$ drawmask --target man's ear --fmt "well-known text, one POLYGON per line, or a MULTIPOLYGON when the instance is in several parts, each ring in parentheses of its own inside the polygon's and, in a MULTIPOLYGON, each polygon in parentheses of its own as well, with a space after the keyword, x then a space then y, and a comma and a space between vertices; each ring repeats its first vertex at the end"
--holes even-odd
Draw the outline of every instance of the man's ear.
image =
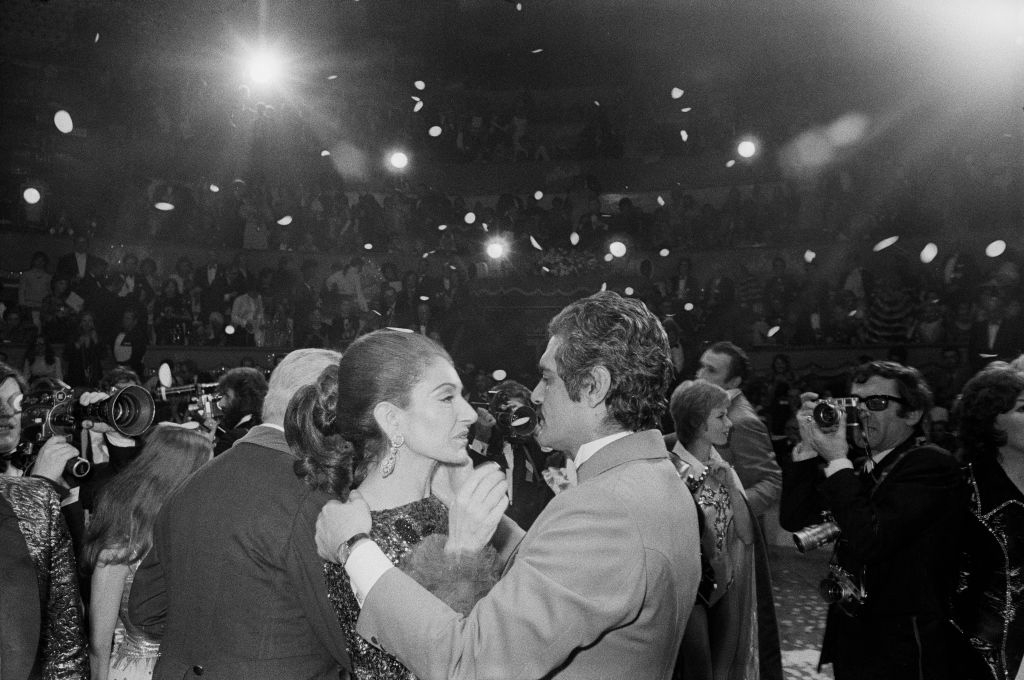
POLYGON ((609 371, 605 366, 598 365, 589 371, 588 380, 581 391, 581 400, 590 407, 594 408, 606 399, 611 387, 611 376, 609 371))
POLYGON ((725 380, 724 387, 726 389, 739 389, 740 385, 742 381, 739 376, 733 376, 726 381, 725 380))
POLYGON ((922 410, 915 410, 913 411, 909 411, 902 417, 909 427, 916 427, 922 420, 924 413, 922 410))

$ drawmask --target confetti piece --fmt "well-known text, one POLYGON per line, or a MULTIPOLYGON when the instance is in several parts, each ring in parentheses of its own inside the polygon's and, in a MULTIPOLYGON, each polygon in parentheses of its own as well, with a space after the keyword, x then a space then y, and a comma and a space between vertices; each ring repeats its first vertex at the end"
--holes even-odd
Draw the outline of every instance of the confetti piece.
POLYGON ((570 234, 569 239, 570 243, 574 246, 579 244, 580 240, 580 235, 575 231, 570 234))
POLYGON ((419 298, 419 300, 425 302, 430 300, 430 297, 426 295, 420 295, 419 298))
POLYGON ((734 160, 728 160, 724 167, 731 168, 735 165, 736 161, 734 160))
POLYGON ((535 249, 543 251, 543 247, 537 242, 535 238, 531 235, 529 239, 531 244, 535 249))
POLYGON ((373 248, 373 244, 368 242, 363 245, 365 250, 372 250, 373 248))
POLYGON ((609 253, 615 257, 622 257, 626 254, 627 250, 626 246, 623 242, 619 241, 613 241, 609 246, 609 253))
POLYGON ((938 253, 938 246, 934 243, 928 243, 923 248, 920 254, 920 259, 922 263, 927 264, 931 263, 934 260, 938 253))
POLYGON ((516 3, 516 10, 518 11, 522 11, 523 7, 522 3, 516 3))
POLYGON ((671 95, 672 99, 677 99, 681 98, 684 94, 684 90, 677 87, 673 87, 671 91, 671 95))
POLYGON ((428 133, 431 137, 439 137, 443 132, 441 127, 436 125, 429 128, 428 133))
POLYGON ((424 90, 426 86, 424 81, 420 80, 418 80, 414 82, 414 86, 416 89, 421 91, 424 90))
POLYGON ((777 325, 770 328, 767 333, 766 336, 770 338, 777 334, 780 330, 780 326, 777 326, 777 325))
POLYGON ((288 226, 294 221, 291 215, 286 215, 277 220, 277 224, 281 226, 288 226))
POLYGON ((681 138, 683 142, 687 142, 688 140, 688 134, 686 130, 681 130, 680 133, 681 138))
POLYGON ((892 236, 881 240, 874 245, 872 249, 875 252, 879 252, 893 245, 898 241, 900 237, 898 236, 892 236))
POLYGON ((598 100, 594 100, 594 102, 593 102, 595 106, 600 107, 600 102, 598 100))
POLYGON ((417 102, 421 101, 421 98, 417 96, 413 95, 411 97, 412 100, 417 102))
POLYGON ((692 107, 685 107, 680 109, 682 113, 687 113, 691 111, 692 111, 692 107))
POLYGON ((94 40, 94 44, 99 42, 100 37, 100 33, 97 32, 95 35, 94 40))
POLYGON ((332 74, 327 77, 327 80, 334 80, 338 78, 338 75, 336 74, 332 74))
POLYGON ((816 253, 813 250, 807 249, 803 255, 803 258, 806 263, 812 263, 816 257, 816 253))
POLYGON ((209 184, 209 189, 212 193, 216 193, 220 191, 219 186, 215 184, 209 184))
POLYGON ((628 296, 632 296, 634 293, 634 289, 631 287, 626 287, 624 290, 625 295, 628 296))
POLYGON ((661 195, 660 194, 657 198, 657 202, 659 206, 665 206, 665 201, 661 195))
POLYGON ((607 290, 607 283, 605 282, 603 282, 600 289, 602 292, 607 290))
POLYGON ((440 231, 444 231, 447 229, 447 225, 445 224, 441 224, 438 226, 438 230, 440 231))
POLYGON ((610 253, 606 253, 603 258, 605 262, 611 262, 614 258, 614 256, 610 253))
POLYGON ((322 150, 320 154, 322 158, 323 157, 326 157, 331 155, 329 150, 322 150))
POLYGON ((54 123, 56 127, 60 132, 65 134, 70 133, 73 129, 73 122, 69 113, 65 110, 58 110, 54 116, 54 123))
POLYGON ((535 200, 539 201, 542 199, 544 195, 542 191, 538 190, 533 195, 535 200))
POLYGON ((545 273, 549 273, 550 271, 549 267, 543 266, 541 268, 545 273))
POLYGON ((543 48, 538 48, 531 51, 532 54, 538 54, 543 52, 543 48))
POLYGON ((165 212, 174 210, 174 205, 168 202, 158 202, 153 205, 158 210, 165 212))
POLYGON ((1003 240, 996 240, 986 246, 985 253, 988 257, 993 258, 1000 256, 1006 251, 1007 243, 1003 240))
POLYGON ((502 369, 498 369, 492 372, 492 378, 496 381, 504 381, 507 377, 507 372, 502 369))
POLYGON ((690 312, 689 311, 694 311, 694 307, 693 303, 687 302, 684 306, 684 311, 690 312))
POLYGON ((475 213, 471 212, 467 212, 464 217, 465 224, 472 224, 476 221, 476 217, 475 213))
POLYGON ((424 104, 422 101, 419 101, 414 105, 413 112, 418 112, 423 108, 424 104))
POLYGON ((670 253, 669 249, 668 248, 664 248, 659 251, 659 255, 662 257, 667 257, 670 253))

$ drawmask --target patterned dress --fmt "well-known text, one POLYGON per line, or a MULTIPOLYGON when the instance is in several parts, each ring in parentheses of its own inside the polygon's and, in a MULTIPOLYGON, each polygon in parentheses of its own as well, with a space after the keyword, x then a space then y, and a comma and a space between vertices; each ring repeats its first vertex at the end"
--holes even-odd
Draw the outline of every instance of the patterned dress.
POLYGON ((151 639, 131 624, 128 618, 128 603, 134 577, 141 560, 132 563, 123 589, 117 622, 115 626, 114 639, 110 660, 108 680, 148 680, 152 677, 154 668, 159 656, 159 641, 151 639))
MULTIPOLYGON (((396 508, 371 512, 372 524, 370 536, 392 562, 454 609, 464 614, 492 587, 501 571, 493 548, 488 548, 479 556, 465 560, 453 560, 445 556, 443 549, 448 527, 448 512, 442 502, 433 496, 396 508)), ((355 630, 360 608, 351 588, 347 574, 342 566, 326 562, 324 569, 329 596, 345 634, 355 678, 359 680, 415 680, 413 673, 394 657, 370 645, 355 630)))

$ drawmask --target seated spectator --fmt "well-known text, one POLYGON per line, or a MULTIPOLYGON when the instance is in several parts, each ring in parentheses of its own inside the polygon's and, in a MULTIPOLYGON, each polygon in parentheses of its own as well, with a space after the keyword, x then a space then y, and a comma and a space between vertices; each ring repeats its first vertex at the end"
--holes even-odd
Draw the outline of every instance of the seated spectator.
POLYGON ((50 281, 50 293, 41 301, 40 312, 43 332, 49 337, 65 343, 73 331, 76 311, 68 302, 70 290, 68 280, 55 275, 50 281))
POLYGON ((187 297, 179 292, 177 281, 168 279, 164 284, 154 303, 154 329, 156 344, 185 344, 191 333, 191 304, 187 297))
POLYGON ((10 307, 3 312, 3 321, 0 325, 0 342, 8 343, 18 345, 24 345, 28 344, 36 333, 35 327, 25 322, 18 307, 10 307))
POLYGON ((49 258, 44 252, 38 251, 32 255, 30 268, 23 272, 19 280, 18 303, 31 321, 38 329, 42 330, 41 308, 44 299, 50 294, 51 276, 48 272, 49 258))
POLYGON ((112 352, 115 362, 119 365, 127 366, 141 376, 144 372, 143 360, 148 344, 145 334, 139 326, 135 310, 128 309, 123 312, 120 329, 115 336, 112 345, 112 352))
POLYGON ((67 370, 67 382, 73 387, 84 387, 91 388, 97 385, 102 374, 102 361, 106 352, 105 346, 101 344, 96 329, 93 315, 89 312, 83 312, 79 318, 78 325, 74 337, 69 339, 65 344, 64 353, 67 370))
POLYGON ((45 334, 37 332, 32 341, 28 344, 25 355, 22 372, 27 381, 31 384, 35 380, 39 378, 54 378, 63 382, 64 376, 61 361, 56 355, 52 344, 45 334))

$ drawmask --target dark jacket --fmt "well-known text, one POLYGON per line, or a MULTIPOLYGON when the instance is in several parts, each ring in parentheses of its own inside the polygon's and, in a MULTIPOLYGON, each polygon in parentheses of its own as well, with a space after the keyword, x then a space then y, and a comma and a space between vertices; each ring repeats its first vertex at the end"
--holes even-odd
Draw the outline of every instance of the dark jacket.
POLYGON ((49 680, 75 680, 87 676, 88 666, 82 624, 82 608, 70 535, 60 511, 60 501, 48 484, 43 480, 0 476, 0 572, 3 576, 0 586, 0 678, 15 680, 45 678, 49 680))
POLYGON ((867 590, 866 602, 851 616, 836 604, 829 609, 820 663, 834 663, 838 669, 880 679, 914 677, 919 665, 924 680, 952 678, 955 633, 949 624, 950 604, 957 578, 957 565, 966 490, 955 459, 945 450, 910 438, 890 452, 870 474, 846 469, 824 479, 817 459, 787 464, 784 469, 780 524, 790 532, 821 521, 821 510, 831 510, 842 532, 837 544, 835 561, 867 590))
POLYGON ((340 667, 350 665, 342 630, 328 598, 323 571, 314 541, 314 525, 319 512, 329 496, 309 489, 293 472, 294 459, 281 431, 261 425, 193 476, 161 509, 154 529, 153 546, 136 573, 129 604, 129 618, 149 635, 161 639, 161 655, 153 679, 166 680, 202 675, 206 679, 269 680, 337 680, 340 667))

